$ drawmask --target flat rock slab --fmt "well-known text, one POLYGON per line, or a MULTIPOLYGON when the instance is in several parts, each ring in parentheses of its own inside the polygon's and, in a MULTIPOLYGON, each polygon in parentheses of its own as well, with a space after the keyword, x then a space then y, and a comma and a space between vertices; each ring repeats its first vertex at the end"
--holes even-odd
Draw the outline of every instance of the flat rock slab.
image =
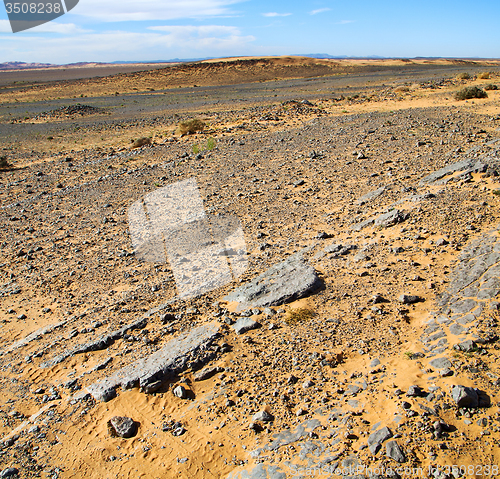
POLYGON ((384 427, 376 431, 371 434, 368 438, 368 446, 372 454, 376 454, 380 448, 382 443, 393 436, 392 433, 388 427, 384 427))
POLYGON ((257 322, 247 317, 243 317, 239 319, 238 319, 235 324, 232 325, 233 328, 238 334, 242 334, 246 332, 257 328, 260 327, 260 323, 257 322))
POLYGON ((456 163, 454 163, 434 172, 427 176, 423 178, 420 182, 420 186, 423 186, 427 184, 431 184, 447 176, 459 171, 478 172, 483 172, 487 165, 480 161, 476 159, 467 159, 456 163))
POLYGON ((356 203, 360 205, 363 205, 368 202, 374 200, 382 195, 385 191, 385 187, 381 187, 364 195, 358 199, 356 203))
POLYGON ((192 331, 168 342, 165 347, 150 356, 141 359, 119 370, 112 375, 91 385, 87 389, 95 400, 107 401, 116 396, 116 390, 117 386, 127 389, 138 386, 145 388, 149 385, 175 375, 189 367, 200 365, 214 357, 215 353, 209 349, 214 340, 218 337, 219 326, 215 321, 198 327, 192 331))
POLYGON ((322 283, 313 267, 306 263, 302 256, 300 254, 292 256, 286 260, 273 266, 250 282, 238 288, 228 295, 224 297, 224 301, 239 303, 239 310, 258 307, 276 306, 302 298, 321 286, 322 283))

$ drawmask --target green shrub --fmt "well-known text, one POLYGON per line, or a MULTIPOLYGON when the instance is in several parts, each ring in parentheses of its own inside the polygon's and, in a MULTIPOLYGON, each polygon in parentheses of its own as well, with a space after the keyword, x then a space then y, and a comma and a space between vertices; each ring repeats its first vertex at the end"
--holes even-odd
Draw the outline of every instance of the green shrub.
POLYGON ((212 137, 208 139, 207 144, 207 150, 213 150, 216 146, 216 140, 212 137))
POLYGON ((483 90, 475 86, 470 86, 472 87, 466 87, 456 92, 455 97, 456 100, 463 100, 477 98, 486 98, 488 97, 487 93, 483 90))
POLYGON ((464 72, 457 75, 457 79, 462 80, 467 80, 471 78, 470 74, 466 72, 464 72))
POLYGON ((198 154, 200 153, 200 148, 198 144, 193 144, 192 149, 193 154, 197 155, 198 154))
POLYGON ((206 125, 204 122, 198 119, 191 119, 191 120, 180 122, 178 126, 178 131, 181 136, 188 134, 193 134, 199 131, 203 131, 206 125))
POLYGON ((488 84, 484 86, 484 90, 498 90, 498 86, 494 84, 488 84))

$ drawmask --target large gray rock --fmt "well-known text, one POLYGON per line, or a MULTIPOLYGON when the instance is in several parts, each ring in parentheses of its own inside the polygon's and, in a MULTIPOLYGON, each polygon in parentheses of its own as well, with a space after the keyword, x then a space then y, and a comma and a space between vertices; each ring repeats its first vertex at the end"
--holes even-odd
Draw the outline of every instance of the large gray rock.
POLYGON ((250 330, 260 327, 260 324, 250 318, 246 317, 243 317, 238 319, 236 323, 232 325, 233 329, 239 334, 242 334, 250 330))
POLYGON ((218 336, 219 326, 215 321, 201 326, 188 333, 168 342, 164 348, 149 356, 141 359, 119 370, 112 375, 89 386, 87 390, 96 400, 107 401, 116 396, 115 390, 119 386, 125 389, 140 386, 144 390, 151 384, 155 384, 164 379, 172 377, 190 367, 195 369, 214 358, 216 353, 210 347, 218 336))
POLYGON ((453 399, 456 403, 458 407, 477 408, 479 404, 479 398, 476 390, 473 388, 460 385, 455 385, 452 389, 451 395, 453 399))
POLYGON ((431 184, 447 176, 459 171, 465 172, 467 173, 484 172, 487 167, 488 166, 479 160, 475 159, 467 159, 447 166, 441 169, 436 171, 425 177, 420 181, 420 186, 423 186, 427 184, 431 184))
POLYGON ((297 254, 292 256, 286 260, 273 266, 247 284, 243 285, 235 290, 224 298, 225 301, 239 303, 239 310, 257 307, 277 306, 304 297, 316 289, 322 284, 314 269, 306 263, 301 254, 297 254))
POLYGON ((384 427, 376 431, 369 435, 368 440, 368 446, 372 454, 376 454, 380 448, 382 443, 388 439, 392 437, 392 433, 388 427, 384 427))
POLYGON ((369 201, 373 200, 377 198, 383 194, 385 190, 385 187, 381 187, 364 195, 358 199, 356 203, 360 205, 363 205, 369 201))
POLYGON ((402 463, 406 461, 406 458, 402 450, 396 441, 389 441, 386 445, 386 455, 397 462, 402 463))
POLYGON ((374 223, 375 226, 385 227, 389 227, 402 222, 407 219, 408 215, 396 209, 394 209, 375 218, 374 223))

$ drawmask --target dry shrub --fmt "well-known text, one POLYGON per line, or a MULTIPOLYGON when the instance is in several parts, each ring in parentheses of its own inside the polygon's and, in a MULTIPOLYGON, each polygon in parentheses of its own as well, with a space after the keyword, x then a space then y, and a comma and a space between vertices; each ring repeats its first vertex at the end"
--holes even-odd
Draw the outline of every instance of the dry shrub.
POLYGON ((395 92, 409 92, 410 90, 411 89, 407 86, 399 86, 394 89, 395 92))
POLYGON ((203 131, 206 125, 204 122, 198 119, 191 119, 191 120, 180 122, 178 126, 178 133, 182 136, 189 134, 193 134, 199 131, 203 131))
POLYGON ((477 75, 478 80, 479 79, 489 79, 490 77, 490 72, 483 72, 477 75))
POLYGON ((7 159, 7 156, 0 156, 0 169, 10 168, 11 166, 7 159))
POLYGON ((498 90, 498 86, 494 84, 488 84, 484 86, 484 90, 498 90))
POLYGON ((488 96, 486 92, 480 88, 479 88, 475 86, 470 86, 472 87, 466 87, 456 92, 455 97, 456 100, 463 100, 477 98, 487 98, 488 96))
POLYGON ((143 146, 150 145, 152 144, 151 138, 142 137, 144 138, 140 138, 134 141, 132 145, 132 148, 139 148, 143 146))
POLYGON ((462 80, 467 80, 471 78, 471 75, 469 74, 470 73, 464 72, 457 75, 457 79, 462 80))
POLYGON ((285 320, 288 325, 292 325, 298 323, 304 322, 310 320, 314 316, 314 312, 310 309, 306 308, 300 308, 289 311, 288 315, 285 320))

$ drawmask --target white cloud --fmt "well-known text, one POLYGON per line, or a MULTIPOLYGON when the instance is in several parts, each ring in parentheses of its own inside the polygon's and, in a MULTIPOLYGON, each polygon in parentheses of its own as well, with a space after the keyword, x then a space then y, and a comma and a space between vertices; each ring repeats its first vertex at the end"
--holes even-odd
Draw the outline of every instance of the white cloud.
POLYGON ((282 13, 282 14, 275 12, 271 12, 267 13, 263 13, 262 15, 265 17, 284 17, 292 15, 291 13, 282 13))
POLYGON ((59 37, 32 34, 20 36, 8 35, 0 35, 0 42, 2 46, 2 57, 15 61, 54 63, 63 63, 124 60, 146 61, 151 60, 166 60, 174 58, 185 58, 217 56, 234 56, 249 51, 249 44, 256 39, 252 36, 242 36, 236 27, 213 26, 174 26, 152 27, 150 32, 141 33, 121 31, 110 31, 101 33, 79 34, 69 36, 62 41, 59 37))
POLYGON ((63 24, 52 21, 38 26, 31 29, 32 32, 35 33, 41 32, 52 33, 67 34, 65 35, 73 34, 90 32, 90 30, 86 30, 72 23, 63 24))
POLYGON ((142 0, 139 2, 136 0, 108 0, 104 2, 101 0, 86 0, 80 2, 71 12, 71 14, 86 16, 109 22, 118 21, 169 20, 183 18, 199 18, 219 16, 227 16, 233 13, 228 7, 234 4, 239 3, 246 0, 142 0))
POLYGON ((0 33, 12 33, 12 29, 8 20, 0 20, 0 33))
POLYGON ((329 8, 320 8, 322 9, 317 9, 310 12, 310 15, 315 15, 317 14, 326 12, 332 10, 329 8))

